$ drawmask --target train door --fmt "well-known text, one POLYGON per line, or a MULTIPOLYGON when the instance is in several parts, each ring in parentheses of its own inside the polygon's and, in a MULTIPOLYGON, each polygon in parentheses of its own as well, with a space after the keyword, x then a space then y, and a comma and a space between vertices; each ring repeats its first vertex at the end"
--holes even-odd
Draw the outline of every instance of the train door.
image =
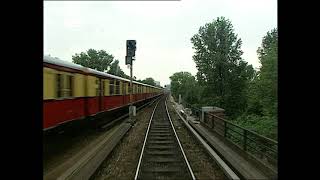
POLYGON ((126 84, 124 81, 122 84, 122 93, 123 101, 123 105, 127 104, 126 99, 126 84))
POLYGON ((98 100, 98 111, 103 111, 104 109, 104 83, 103 79, 101 79, 99 78, 97 82, 98 82, 97 92, 98 100))
POLYGON ((100 111, 103 111, 104 109, 104 103, 105 105, 104 101, 105 97, 104 99, 104 80, 102 79, 100 79, 100 111))

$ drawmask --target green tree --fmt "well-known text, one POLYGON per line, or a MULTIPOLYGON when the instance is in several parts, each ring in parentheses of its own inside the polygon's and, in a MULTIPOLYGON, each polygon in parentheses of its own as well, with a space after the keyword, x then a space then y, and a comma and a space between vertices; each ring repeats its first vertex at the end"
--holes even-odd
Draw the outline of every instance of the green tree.
POLYGON ((252 80, 252 81, 249 82, 249 85, 247 91, 248 91, 247 96, 248 101, 247 114, 254 114, 260 116, 262 116, 262 107, 261 100, 259 97, 259 83, 258 85, 259 72, 256 72, 252 80))
POLYGON ((278 63, 278 33, 277 29, 274 29, 267 33, 267 34, 263 39, 262 43, 262 47, 258 47, 258 54, 261 65, 259 77, 258 81, 259 87, 259 97, 261 98, 261 102, 263 109, 264 114, 273 115, 277 115, 277 95, 278 75, 277 71, 278 63))
POLYGON ((147 78, 143 80, 142 79, 142 83, 148 84, 154 86, 156 86, 155 80, 151 77, 147 78))
POLYGON ((144 82, 140 79, 139 79, 135 81, 142 83, 144 82))
POLYGON ((240 50, 242 42, 234 32, 233 27, 230 21, 223 17, 218 17, 217 19, 200 27, 199 32, 192 37, 191 41, 195 50, 195 55, 192 57, 196 64, 198 70, 197 74, 197 78, 200 84, 204 86, 204 93, 205 101, 217 106, 224 108, 226 110, 227 114, 236 116, 246 109, 246 99, 245 97, 246 93, 247 81, 252 78, 254 70, 253 70, 252 66, 248 66, 247 63, 242 60, 241 55, 244 53, 240 50))
POLYGON ((277 29, 274 29, 269 32, 263 38, 261 47, 258 48, 257 52, 261 65, 259 72, 258 71, 253 80, 250 84, 249 92, 250 91, 248 98, 249 102, 248 113, 251 114, 262 115, 275 116, 276 118, 277 112, 277 83, 278 85, 277 76, 278 78, 277 72, 278 60, 277 56, 278 38, 277 29))
POLYGON ((277 139, 277 107, 278 103, 277 98, 277 79, 278 75, 277 71, 278 57, 277 59, 278 49, 278 36, 277 29, 273 29, 267 33, 267 35, 263 37, 262 44, 257 51, 261 66, 258 72, 255 73, 253 78, 249 85, 247 97, 248 101, 248 105, 247 112, 240 116, 236 119, 236 123, 240 125, 250 129, 270 138, 277 139))
POLYGON ((170 76, 171 84, 171 91, 174 97, 177 99, 180 93, 182 97, 182 99, 191 104, 198 104, 200 100, 201 94, 201 88, 198 84, 194 76, 192 76, 192 74, 188 72, 177 72, 170 76))
POLYGON ((102 72, 108 69, 110 65, 114 58, 113 55, 109 54, 105 51, 103 50, 99 50, 99 51, 92 49, 90 49, 86 51, 88 52, 82 52, 79 54, 76 53, 76 54, 72 56, 73 63, 79 64, 85 67, 95 69, 102 72))
POLYGON ((110 69, 109 68, 108 73, 116 76, 122 77, 128 79, 130 79, 130 76, 126 75, 120 67, 119 64, 119 60, 115 60, 112 64, 111 62, 110 69))

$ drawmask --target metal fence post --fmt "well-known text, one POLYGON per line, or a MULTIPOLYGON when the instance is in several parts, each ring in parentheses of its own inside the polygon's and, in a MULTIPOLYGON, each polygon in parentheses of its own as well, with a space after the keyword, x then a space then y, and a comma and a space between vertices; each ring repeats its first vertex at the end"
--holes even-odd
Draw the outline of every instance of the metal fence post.
POLYGON ((224 137, 228 138, 227 137, 227 123, 228 122, 224 121, 224 137))
POLYGON ((244 131, 244 137, 243 148, 245 152, 247 149, 247 130, 243 129, 244 131))
POLYGON ((212 127, 214 130, 215 124, 215 122, 214 124, 215 120, 215 118, 216 117, 212 116, 212 127))

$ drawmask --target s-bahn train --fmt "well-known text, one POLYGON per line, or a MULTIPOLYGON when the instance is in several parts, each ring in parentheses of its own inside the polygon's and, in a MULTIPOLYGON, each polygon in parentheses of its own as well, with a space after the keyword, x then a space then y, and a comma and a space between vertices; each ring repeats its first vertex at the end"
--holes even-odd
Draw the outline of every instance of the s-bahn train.
MULTIPOLYGON (((130 86, 130 80, 95 70, 55 58, 48 56, 44 56, 43 63, 43 130, 45 131, 72 121, 85 120, 105 112, 109 112, 121 108, 127 107, 130 102, 129 90, 130 86)), ((161 88, 133 81, 133 103, 141 102, 163 94, 163 88, 161 88)))

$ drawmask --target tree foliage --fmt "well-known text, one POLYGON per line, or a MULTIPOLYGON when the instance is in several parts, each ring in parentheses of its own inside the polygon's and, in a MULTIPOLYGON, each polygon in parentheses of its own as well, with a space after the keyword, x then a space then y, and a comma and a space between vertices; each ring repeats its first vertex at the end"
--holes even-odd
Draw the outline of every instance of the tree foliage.
POLYGON ((261 104, 263 107, 263 113, 266 115, 273 115, 277 114, 277 90, 278 80, 277 82, 278 76, 277 70, 278 64, 278 34, 277 29, 274 29, 267 33, 267 34, 263 39, 262 43, 262 47, 259 48, 257 52, 258 52, 259 58, 261 65, 259 77, 257 81, 259 89, 258 94, 261 99, 261 104))
POLYGON ((261 47, 258 48, 257 52, 261 65, 260 70, 256 74, 250 84, 248 91, 248 105, 247 112, 237 119, 236 122, 239 124, 256 131, 264 135, 277 140, 277 126, 278 122, 277 120, 278 116, 277 111, 278 107, 277 94, 278 75, 277 71, 278 63, 278 33, 276 28, 268 32, 263 38, 261 47))
POLYGON ((87 52, 82 52, 79 54, 72 55, 73 63, 79 64, 85 67, 91 68, 102 72, 106 72, 110 74, 125 78, 130 79, 130 76, 126 75, 120 67, 119 64, 119 60, 115 60, 113 55, 109 54, 104 50, 99 50, 99 51, 92 49, 87 50, 87 52))
MULTIPOLYGON (((113 55, 107 53, 106 51, 102 50, 98 51, 93 49, 90 49, 86 52, 81 52, 80 54, 76 54, 72 56, 73 62, 74 63, 82 65, 82 66, 98 70, 103 72, 105 71, 110 74, 124 78, 129 79, 131 77, 124 73, 124 72, 119 65, 119 60, 115 60, 113 55)), ((143 83, 151 85, 156 86, 155 80, 151 77, 147 78, 143 80, 137 80, 136 76, 133 76, 133 80, 143 83)))
POLYGON ((148 84, 154 86, 156 86, 155 80, 151 77, 150 77, 148 78, 147 78, 141 81, 143 83, 148 84))
POLYGON ((277 94, 278 74, 277 72, 278 60, 277 56, 278 52, 278 33, 276 28, 271 30, 263 37, 261 47, 258 48, 257 53, 261 66, 259 70, 255 71, 251 65, 250 65, 241 58, 242 53, 241 48, 241 41, 233 31, 232 23, 223 17, 221 17, 199 28, 199 32, 191 38, 195 52, 193 58, 196 64, 198 71, 195 78, 188 72, 176 72, 170 77, 171 81, 171 93, 176 98, 181 94, 184 101, 197 107, 206 106, 218 106, 225 109, 227 114, 228 119, 233 121, 243 127, 250 129, 270 138, 277 139, 277 127, 278 123, 277 118, 277 111, 278 107, 277 94))
POLYGON ((99 51, 92 49, 90 49, 86 51, 88 52, 82 52, 79 54, 76 53, 76 54, 72 56, 73 63, 79 64, 85 67, 87 67, 98 70, 98 71, 102 71, 102 72, 108 69, 111 63, 114 59, 114 56, 110 54, 103 50, 99 50, 99 51))
POLYGON ((191 41, 195 50, 195 54, 193 58, 196 64, 198 70, 197 74, 197 78, 200 84, 204 86, 204 96, 207 97, 207 101, 211 101, 215 105, 224 108, 229 115, 238 115, 245 110, 246 106, 245 90, 249 80, 252 78, 254 70, 252 66, 248 66, 246 62, 242 60, 241 56, 243 53, 241 50, 241 46, 242 42, 233 31, 233 27, 230 21, 223 17, 218 17, 217 19, 200 27, 199 32, 192 37, 191 41))
POLYGON ((198 104, 200 100, 201 92, 201 87, 200 87, 192 74, 188 72, 177 72, 170 76, 171 84, 171 91, 174 97, 178 98, 177 97, 181 94, 181 95, 185 101, 191 104, 198 104))
POLYGON ((126 75, 120 67, 119 64, 119 60, 115 60, 112 64, 111 62, 110 69, 109 68, 108 73, 116 76, 122 77, 128 79, 130 79, 130 76, 126 75))
POLYGON ((277 29, 273 29, 263 38, 262 42, 262 46, 258 48, 257 52, 261 65, 260 69, 253 80, 250 85, 249 91, 250 96, 248 97, 249 101, 249 106, 248 111, 253 114, 264 115, 277 116, 277 88, 278 80, 277 82, 278 75, 277 70, 278 64, 278 60, 277 56, 278 52, 278 38, 277 29))
POLYGON ((240 125, 255 131, 270 138, 277 139, 277 132, 278 122, 277 107, 278 103, 277 98, 277 86, 278 82, 277 80, 278 76, 277 69, 278 60, 277 56, 278 52, 278 34, 276 28, 268 32, 266 36, 263 37, 261 47, 258 48, 257 52, 261 65, 260 69, 254 76, 252 80, 249 85, 247 98, 248 100, 248 107, 246 113, 236 118, 235 122, 240 125))

